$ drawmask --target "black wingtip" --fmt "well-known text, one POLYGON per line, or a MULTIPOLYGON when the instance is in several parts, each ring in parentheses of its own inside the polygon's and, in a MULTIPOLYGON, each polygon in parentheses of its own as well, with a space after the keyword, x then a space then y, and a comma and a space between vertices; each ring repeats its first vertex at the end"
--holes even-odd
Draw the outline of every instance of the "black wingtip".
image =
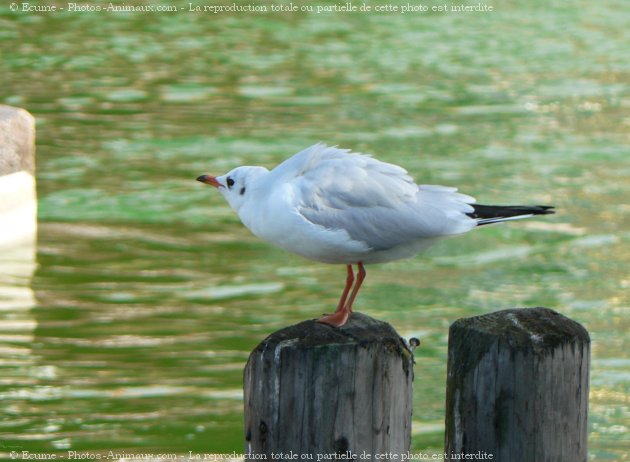
POLYGON ((555 214, 555 206, 537 205, 531 207, 531 213, 535 215, 555 214))
POLYGON ((467 215, 477 221, 478 226, 487 224, 498 223, 504 221, 530 217, 533 215, 541 215, 554 214, 555 210, 554 206, 542 205, 522 206, 524 205, 510 206, 496 206, 492 205, 470 204, 475 210, 467 215))

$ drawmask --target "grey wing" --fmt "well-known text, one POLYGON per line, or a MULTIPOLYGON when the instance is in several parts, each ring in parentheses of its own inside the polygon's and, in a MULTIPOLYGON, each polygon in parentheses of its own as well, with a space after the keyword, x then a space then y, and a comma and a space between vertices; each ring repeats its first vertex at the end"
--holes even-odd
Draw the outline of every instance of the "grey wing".
POLYGON ((360 154, 351 154, 342 151, 344 155, 324 157, 292 179, 291 185, 296 195, 298 212, 309 222, 328 229, 345 230, 351 238, 364 243, 374 250, 384 250, 424 238, 429 238, 469 231, 476 223, 464 214, 473 210, 469 203, 475 200, 467 196, 456 193, 454 188, 416 185, 404 169, 392 164, 388 164, 360 154))

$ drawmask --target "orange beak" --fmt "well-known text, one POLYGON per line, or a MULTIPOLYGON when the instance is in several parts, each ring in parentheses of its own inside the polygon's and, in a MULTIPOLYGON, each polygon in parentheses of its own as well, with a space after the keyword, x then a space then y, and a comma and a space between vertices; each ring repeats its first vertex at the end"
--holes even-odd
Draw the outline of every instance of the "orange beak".
POLYGON ((202 175, 196 178, 196 180, 200 182, 211 185, 217 188, 218 188, 224 185, 222 185, 217 181, 216 177, 209 175, 202 175))

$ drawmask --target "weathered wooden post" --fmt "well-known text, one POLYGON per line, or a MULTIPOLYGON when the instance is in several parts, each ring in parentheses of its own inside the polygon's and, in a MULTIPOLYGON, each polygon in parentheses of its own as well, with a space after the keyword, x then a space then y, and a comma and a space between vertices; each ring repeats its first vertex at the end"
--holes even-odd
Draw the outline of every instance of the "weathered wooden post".
POLYGON ((588 333, 580 324, 546 308, 504 310, 486 315, 458 320, 451 327, 449 332, 445 451, 448 460, 462 460, 461 454, 475 454, 477 459, 489 459, 512 462, 553 461, 579 462, 587 460, 587 420, 590 356, 590 339, 588 333))
POLYGON ((413 367, 413 356, 391 325, 354 312, 344 327, 335 328, 313 321, 306 321, 273 333, 251 353, 244 374, 245 408, 245 448, 250 460, 264 453, 269 459, 282 453, 284 458, 306 458, 309 453, 315 461, 324 456, 348 459, 370 453, 372 461, 375 454, 406 453, 410 446, 413 367))
MULTIPOLYGON (((36 266, 37 203, 35 181, 35 119, 26 110, 10 106, 0 105, 0 306, 0 336, 4 339, 19 333, 21 338, 26 339, 31 338, 36 327, 36 320, 30 309, 36 304, 31 282, 36 266)), ((30 355, 30 348, 19 348, 20 354, 30 355)), ((0 347, 5 340, 0 340, 0 347)), ((12 351, 19 351, 13 347, 12 351)))

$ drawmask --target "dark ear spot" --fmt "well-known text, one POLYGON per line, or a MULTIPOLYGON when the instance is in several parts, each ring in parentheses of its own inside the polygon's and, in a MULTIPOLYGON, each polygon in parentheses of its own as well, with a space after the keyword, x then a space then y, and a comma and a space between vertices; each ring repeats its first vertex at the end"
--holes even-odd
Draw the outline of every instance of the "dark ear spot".
POLYGON ((243 186, 240 190, 240 195, 244 195, 244 194, 246 190, 245 186, 244 188, 243 186))

